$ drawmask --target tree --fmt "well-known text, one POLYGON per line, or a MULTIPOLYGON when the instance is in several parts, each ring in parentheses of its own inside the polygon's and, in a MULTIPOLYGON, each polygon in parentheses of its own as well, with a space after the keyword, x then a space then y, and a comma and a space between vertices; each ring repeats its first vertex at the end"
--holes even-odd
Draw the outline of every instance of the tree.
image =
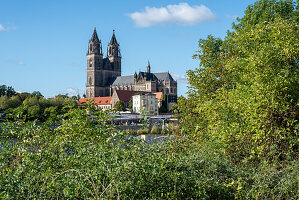
POLYGON ((298 100, 299 76, 298 63, 299 47, 298 18, 294 1, 261 0, 248 7, 243 18, 238 19, 238 24, 233 24, 234 31, 228 33, 224 40, 210 36, 199 41, 199 50, 193 57, 200 60, 200 67, 187 71, 187 77, 191 86, 188 92, 188 98, 179 99, 177 107, 181 121, 185 129, 199 141, 208 138, 218 141, 227 153, 237 159, 250 158, 255 158, 271 160, 286 160, 292 158, 296 155, 296 133, 298 133, 298 124, 299 112, 298 100))
POLYGON ((128 108, 131 113, 133 110, 133 102, 132 97, 129 102, 128 108))
POLYGON ((33 92, 32 92, 31 96, 40 98, 43 97, 44 97, 39 91, 35 91, 33 92))
POLYGON ((116 111, 125 111, 126 110, 125 105, 123 101, 118 101, 115 105, 114 107, 116 111))
POLYGON ((13 96, 17 94, 13 87, 9 86, 7 88, 6 95, 10 97, 13 96))
POLYGON ((23 93, 19 93, 18 95, 21 99, 23 101, 27 98, 31 96, 31 94, 27 92, 21 92, 23 93))
POLYGON ((166 95, 163 95, 162 98, 162 104, 160 108, 159 109, 159 113, 167 113, 167 104, 166 95))
POLYGON ((8 108, 9 108, 9 102, 8 104, 9 99, 10 98, 5 95, 1 96, 0 97, 0 105, 1 109, 5 109, 4 110, 8 108))
POLYGON ((0 96, 5 95, 6 95, 7 87, 6 85, 1 85, 0 88, 0 96))
POLYGON ((14 89, 13 87, 4 85, 1 85, 0 88, 0 96, 2 95, 6 95, 10 97, 15 95, 17 94, 14 89))

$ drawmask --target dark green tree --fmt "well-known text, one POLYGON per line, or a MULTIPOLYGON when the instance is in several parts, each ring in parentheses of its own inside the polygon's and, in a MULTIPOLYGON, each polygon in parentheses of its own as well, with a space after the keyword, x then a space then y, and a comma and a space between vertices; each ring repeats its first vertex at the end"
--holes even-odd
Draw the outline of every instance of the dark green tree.
POLYGON ((6 85, 1 85, 0 88, 0 96, 5 95, 6 95, 7 87, 6 85))
POLYGON ((6 95, 10 97, 16 95, 17 93, 14 89, 13 87, 4 85, 1 85, 0 88, 0 96, 2 95, 6 95))
POLYGON ((43 97, 44 97, 39 91, 35 91, 31 93, 31 96, 40 98, 43 97))
POLYGON ((17 93, 14 89, 13 87, 9 86, 7 88, 6 95, 10 97, 16 95, 17 93))
POLYGON ((166 95, 163 95, 162 98, 162 104, 160 108, 159 109, 159 113, 167 113, 168 109, 167 111, 167 102, 166 95))

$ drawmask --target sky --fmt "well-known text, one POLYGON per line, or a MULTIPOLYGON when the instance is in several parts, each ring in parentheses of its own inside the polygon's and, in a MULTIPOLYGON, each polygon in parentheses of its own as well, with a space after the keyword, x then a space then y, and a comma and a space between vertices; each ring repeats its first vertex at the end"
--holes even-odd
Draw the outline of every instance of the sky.
POLYGON ((231 29, 231 24, 236 21, 236 17, 242 17, 247 6, 254 3, 254 0, 185 0, 180 1, 174 0, 116 0, 112 1, 94 0, 0 0, 0 85, 12 86, 17 92, 28 92, 39 91, 46 97, 53 97, 58 94, 81 95, 85 92, 87 63, 86 58, 88 43, 95 27, 102 42, 104 55, 106 56, 107 46, 114 30, 120 47, 122 58, 122 75, 132 75, 136 72, 145 71, 149 59, 152 72, 169 72, 178 82, 178 95, 185 95, 188 89, 188 85, 185 75, 187 70, 193 70, 199 66, 200 61, 192 59, 192 55, 198 50, 198 41, 212 35, 223 39, 227 31, 231 29))

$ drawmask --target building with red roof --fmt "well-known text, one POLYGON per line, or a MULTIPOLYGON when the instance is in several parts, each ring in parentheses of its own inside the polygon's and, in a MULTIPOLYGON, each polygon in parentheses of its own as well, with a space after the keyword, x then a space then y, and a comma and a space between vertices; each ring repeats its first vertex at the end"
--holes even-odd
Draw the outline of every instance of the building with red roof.
POLYGON ((111 109, 112 107, 111 103, 111 99, 112 97, 110 96, 108 97, 100 97, 84 98, 80 98, 79 101, 80 104, 88 103, 92 102, 90 103, 94 103, 96 104, 98 108, 100 108, 104 110, 111 109))

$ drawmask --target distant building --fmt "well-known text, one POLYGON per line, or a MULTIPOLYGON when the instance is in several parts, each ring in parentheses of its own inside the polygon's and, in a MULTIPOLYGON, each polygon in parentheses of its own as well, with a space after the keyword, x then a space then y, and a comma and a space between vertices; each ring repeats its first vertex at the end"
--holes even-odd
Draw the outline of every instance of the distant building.
POLYGON ((92 98, 80 98, 79 101, 80 104, 87 103, 91 102, 96 104, 97 106, 97 108, 101 108, 103 110, 107 110, 112 108, 111 101, 111 97, 94 97, 92 98))
MULTIPOLYGON (((134 101, 133 100, 132 97, 137 94, 149 94, 151 93, 150 92, 142 91, 138 91, 120 90, 115 90, 113 94, 111 100, 111 104, 113 108, 119 100, 120 101, 124 102, 125 107, 128 108, 130 100, 134 101)), ((153 93, 150 94, 152 94, 154 94, 156 98, 158 101, 158 106, 160 107, 162 104, 162 96, 163 96, 162 92, 157 92, 153 93)))
POLYGON ((169 72, 152 73, 150 64, 148 61, 146 72, 140 72, 130 76, 121 76, 121 56, 119 46, 114 31, 107 49, 107 55, 104 59, 102 49, 102 44, 97 35, 96 29, 95 28, 93 34, 89 42, 87 56, 87 73, 86 96, 87 98, 96 97, 100 97, 113 96, 114 92, 118 90, 135 91, 141 91, 153 93, 154 92, 161 92, 167 96, 168 104, 174 104, 177 100, 177 83, 170 74, 169 72))
POLYGON ((138 113, 142 113, 142 111, 145 111, 145 113, 148 113, 152 115, 158 115, 159 113, 159 102, 157 98, 156 99, 156 94, 148 93, 146 94, 141 94, 135 95, 132 97, 133 101, 133 112, 138 113))

